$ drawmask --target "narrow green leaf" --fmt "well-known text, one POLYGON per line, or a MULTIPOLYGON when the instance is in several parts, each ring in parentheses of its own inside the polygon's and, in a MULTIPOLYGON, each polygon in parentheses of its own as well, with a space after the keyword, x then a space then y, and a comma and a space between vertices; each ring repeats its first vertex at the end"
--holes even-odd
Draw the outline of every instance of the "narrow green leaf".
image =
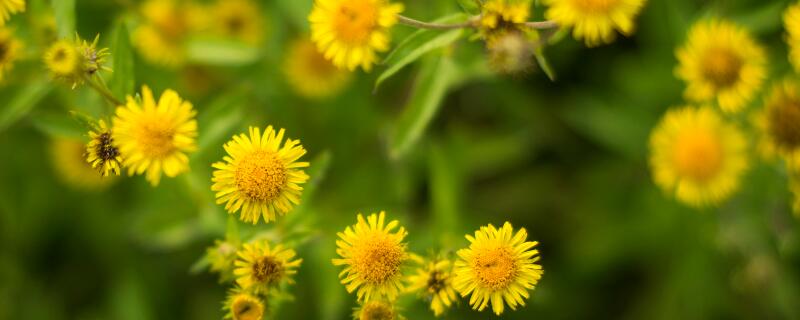
POLYGON ((554 71, 547 58, 545 57, 543 47, 536 48, 535 56, 536 60, 542 71, 546 74, 550 81, 556 81, 556 76, 554 71))
POLYGON ((471 15, 475 15, 480 14, 481 10, 479 1, 477 0, 457 0, 457 1, 459 5, 462 9, 465 12, 471 15))
POLYGON ((48 80, 34 82, 21 89, 13 99, 4 107, 0 111, 0 131, 4 130, 21 118, 29 113, 37 104, 41 99, 45 97, 52 88, 48 80))
POLYGON ((227 221, 226 233, 225 235, 226 241, 237 246, 241 243, 241 241, 238 224, 238 220, 235 215, 229 214, 227 221))
POLYGON ((75 0, 52 0, 52 6, 53 6, 56 23, 57 34, 59 38, 69 38, 74 36, 75 30, 75 0))
POLYGON ((430 182, 431 186, 430 191, 430 197, 432 200, 433 210, 432 215, 433 219, 432 223, 434 232, 438 235, 438 239, 444 247, 449 247, 455 245, 455 241, 461 237, 454 236, 461 231, 459 224, 460 219, 458 218, 459 212, 460 178, 458 160, 451 159, 450 152, 446 152, 441 144, 432 141, 429 148, 428 157, 430 182))
POLYGON ((457 71, 455 63, 448 56, 440 55, 431 58, 423 63, 409 101, 392 133, 389 152, 392 158, 399 158, 405 155, 420 138, 438 110, 449 88, 454 82, 457 71))
MULTIPOLYGON (((464 35, 464 29, 458 29, 450 30, 446 31, 422 29, 417 31, 402 41, 386 58, 383 63, 387 67, 378 77, 375 84, 375 91, 385 81, 402 69, 404 67, 414 62, 427 53, 436 49, 450 45, 459 39, 464 35)), ((449 23, 463 21, 467 18, 465 14, 454 14, 439 19, 434 22, 439 23, 449 23)))
POLYGON ((87 132, 80 124, 72 119, 68 116, 62 113, 57 113, 49 112, 47 113, 37 115, 31 119, 33 126, 42 132, 53 137, 65 137, 79 139, 83 139, 87 132))
POLYGON ((221 141, 227 139, 232 130, 241 123, 244 116, 241 106, 244 101, 244 97, 241 92, 234 92, 220 97, 214 101, 201 112, 198 118, 199 135, 198 144, 198 149, 192 157, 194 159, 206 153, 213 147, 221 148, 221 141))
POLYGON ((258 60, 260 56, 259 49, 243 43, 235 41, 220 39, 214 39, 198 38, 189 40, 187 47, 187 57, 190 62, 226 66, 238 66, 250 64, 258 60))
POLYGON ((127 25, 124 21, 119 21, 114 29, 112 42, 113 74, 109 84, 110 89, 117 99, 127 95, 131 95, 135 89, 135 78, 134 63, 130 37, 127 25))
POLYGON ((208 269, 211 263, 210 262, 205 254, 203 254, 197 261, 192 264, 189 270, 189 274, 196 275, 201 273, 208 269))

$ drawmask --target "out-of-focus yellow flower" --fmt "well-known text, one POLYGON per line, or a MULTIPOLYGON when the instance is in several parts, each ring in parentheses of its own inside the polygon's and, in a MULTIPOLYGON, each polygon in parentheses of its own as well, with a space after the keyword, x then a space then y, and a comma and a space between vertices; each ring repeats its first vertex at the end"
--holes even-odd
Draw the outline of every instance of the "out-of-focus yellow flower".
POLYGON ((759 91, 766 76, 766 58, 762 47, 756 43, 747 30, 727 21, 715 20, 707 20, 696 23, 689 32, 687 43, 681 48, 677 50, 679 65, 676 70, 677 76, 687 82, 685 93, 687 99, 697 102, 716 102, 723 111, 730 113, 739 111, 750 102, 759 91))
POLYGON ((233 273, 235 259, 236 261, 237 255, 238 245, 227 241, 216 240, 214 246, 207 248, 206 253, 206 258, 209 262, 210 266, 209 267, 210 271, 219 273, 221 283, 234 278, 233 273))
POLYGON ((789 46, 790 51, 789 54, 789 59, 796 71, 800 72, 800 3, 796 3, 787 8, 783 16, 784 23, 787 34, 786 40, 789 46))
POLYGON ((496 228, 491 224, 482 227, 475 232, 474 236, 466 235, 470 243, 470 247, 457 251, 459 258, 455 263, 455 272, 454 286, 464 298, 471 294, 469 303, 475 309, 482 311, 490 304, 494 313, 498 315, 502 314, 505 303, 514 311, 517 306, 525 304, 525 299, 529 298, 528 290, 533 290, 543 274, 543 270, 539 262, 538 250, 532 249, 539 243, 527 241, 527 232, 523 227, 515 234, 510 223, 506 222, 502 228, 496 228))
POLYGON ((252 294, 246 292, 237 288, 230 291, 222 309, 226 312, 224 319, 241 320, 260 320, 264 318, 265 308, 264 302, 258 297, 252 294))
POLYGON ((800 84, 795 80, 788 78, 774 84, 769 94, 766 98, 763 109, 756 113, 754 118, 756 127, 760 133, 760 139, 758 143, 759 150, 764 158, 769 160, 778 155, 785 159, 788 166, 793 170, 800 170, 800 84))
POLYGON ((546 18, 557 22, 560 26, 573 28, 573 36, 577 39, 583 39, 587 46, 593 47, 606 43, 611 43, 616 37, 615 30, 626 36, 632 35, 635 28, 634 19, 645 4, 646 0, 544 0, 549 7, 545 14, 546 18))
POLYGON ((104 178, 93 169, 85 160, 86 145, 81 140, 66 138, 59 138, 53 140, 50 147, 52 163, 60 179, 67 185, 77 189, 90 190, 98 190, 103 189, 109 186, 113 183, 114 179, 110 178, 104 178))
POLYGON ((530 7, 533 0, 489 0, 484 3, 481 9, 481 17, 480 22, 482 30, 493 30, 499 28, 505 28, 511 25, 518 25, 526 22, 530 14, 530 7))
POLYGON ((10 30, 5 28, 0 27, 0 82, 4 79, 6 74, 13 68, 14 63, 19 57, 22 46, 21 42, 15 38, 10 30))
POLYGON ((402 278, 402 268, 409 257, 406 251, 406 244, 402 242, 407 233, 402 226, 395 232, 391 231, 399 226, 399 222, 394 220, 385 225, 385 211, 378 214, 373 213, 365 219, 361 214, 357 214, 357 223, 352 226, 348 226, 344 231, 337 234, 340 239, 336 241, 337 245, 337 253, 341 258, 333 259, 332 263, 337 266, 346 266, 340 274, 341 282, 350 293, 357 290, 358 301, 368 301, 372 298, 394 300, 403 289, 402 278))
POLYGON ((282 147, 285 129, 281 129, 277 132, 269 125, 262 135, 259 128, 250 127, 249 135, 239 134, 223 146, 229 156, 223 158, 224 162, 217 162, 213 164, 214 169, 212 191, 216 191, 217 204, 225 203, 226 210, 232 214, 240 210, 240 220, 256 224, 262 217, 266 224, 276 220, 276 216, 288 213, 294 205, 299 203, 301 193, 303 189, 300 185, 304 184, 309 178, 301 168, 309 167, 309 162, 297 162, 306 152, 298 140, 288 139, 282 147))
POLYGON ((269 288, 280 285, 280 283, 294 283, 292 276, 297 273, 297 269, 304 259, 295 259, 296 255, 294 250, 286 248, 280 244, 271 247, 268 241, 264 240, 258 240, 252 243, 244 244, 242 248, 238 253, 238 258, 235 262, 234 274, 236 277, 236 283, 244 289, 259 293, 267 293, 269 288))
POLYGON ((377 52, 387 51, 390 43, 390 28, 397 23, 397 15, 403 11, 403 5, 398 3, 391 3, 387 0, 316 0, 309 18, 311 25, 311 38, 316 43, 319 50, 324 53, 325 58, 331 60, 338 68, 346 68, 353 72, 359 66, 366 71, 370 71, 372 67, 377 61, 377 52))
POLYGON ((294 41, 291 45, 284 61, 284 71, 288 82, 293 90, 300 95, 309 98, 316 99, 320 99, 332 96, 340 92, 344 87, 348 85, 351 79, 350 73, 337 68, 329 61, 317 50, 312 42, 304 38, 294 41))
POLYGON ((26 5, 25 0, 0 0, 0 26, 2 26, 10 19, 11 15, 17 13, 26 11, 26 5))
POLYGON ((113 126, 113 137, 116 141, 124 158, 123 165, 128 168, 129 175, 138 174, 146 174, 146 178, 153 186, 158 185, 162 172, 169 177, 174 177, 189 169, 189 160, 186 153, 196 150, 197 122, 195 118, 196 113, 190 102, 182 100, 174 90, 167 90, 162 94, 158 102, 154 99, 152 91, 146 85, 142 89, 141 102, 131 96, 127 96, 127 104, 117 108, 113 126))
POLYGON ((414 275, 408 277, 409 285, 408 290, 412 292, 418 292, 426 301, 430 301, 430 307, 436 317, 442 315, 453 303, 457 301, 457 295, 452 283, 453 281, 453 263, 448 259, 443 259, 439 258, 428 261, 412 255, 412 259, 421 264, 414 275))
POLYGON ((213 20, 214 30, 223 36, 239 40, 252 45, 258 45, 263 41, 264 31, 264 18, 261 7, 256 2, 249 0, 220 0, 212 7, 211 12, 214 16, 213 20))
POLYGON ((667 112, 652 133, 650 139, 650 163, 654 179, 657 185, 670 194, 674 193, 678 200, 695 207, 700 207, 717 204, 725 200, 739 188, 741 178, 748 167, 747 147, 745 138, 736 126, 727 123, 710 107, 697 108, 691 107, 681 107, 667 112))
POLYGON ((96 170, 98 170, 103 177, 109 176, 109 174, 120 175, 120 171, 122 159, 119 149, 114 141, 111 130, 107 126, 104 120, 100 120, 96 129, 89 132, 90 140, 85 148, 86 156, 86 161, 96 170))
POLYGON ((46 66, 54 78, 68 83, 72 83, 72 88, 74 88, 95 76, 99 70, 111 71, 104 64, 109 53, 109 49, 105 48, 98 49, 97 46, 99 39, 99 35, 90 43, 83 40, 76 34, 74 41, 66 40, 60 40, 53 44, 45 53, 44 60, 46 66))
POLYGON ((353 316, 353 320, 399 320, 404 319, 399 313, 396 307, 391 302, 380 300, 374 300, 366 302, 360 303, 358 307, 354 309, 353 316))
POLYGON ((181 0, 149 0, 141 5, 140 9, 143 19, 142 23, 137 27, 133 34, 134 45, 142 56, 149 62, 168 67, 175 67, 180 66, 185 62, 186 56, 185 42, 190 35, 193 28, 193 14, 199 14, 197 7, 181 0))

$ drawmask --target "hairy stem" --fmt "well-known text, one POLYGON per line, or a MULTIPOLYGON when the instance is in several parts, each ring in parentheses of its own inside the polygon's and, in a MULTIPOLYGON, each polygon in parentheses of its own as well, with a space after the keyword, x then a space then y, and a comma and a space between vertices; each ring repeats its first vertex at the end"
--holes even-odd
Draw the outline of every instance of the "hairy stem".
POLYGON ((120 106, 124 104, 124 103, 116 98, 110 91, 110 90, 103 85, 98 84, 94 79, 88 76, 85 76, 85 81, 97 92, 107 100, 107 101, 115 106, 120 106))
POLYGON ((429 29, 445 30, 466 28, 470 28, 475 27, 475 20, 473 19, 460 23, 449 24, 435 23, 424 22, 410 18, 401 15, 397 15, 398 22, 402 24, 418 28, 429 29))
POLYGON ((558 28, 558 24, 554 21, 550 20, 545 20, 547 21, 542 21, 528 22, 524 23, 525 26, 529 28, 536 29, 553 29, 558 28))

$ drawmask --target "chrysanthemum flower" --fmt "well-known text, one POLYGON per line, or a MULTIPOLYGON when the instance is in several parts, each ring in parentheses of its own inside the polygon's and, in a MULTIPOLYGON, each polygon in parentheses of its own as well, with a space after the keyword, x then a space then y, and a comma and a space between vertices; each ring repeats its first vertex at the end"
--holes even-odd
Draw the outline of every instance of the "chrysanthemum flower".
POLYGON ((259 293, 266 293, 269 288, 280 285, 282 283, 294 283, 292 276, 297 273, 297 269, 302 262, 302 259, 294 259, 296 255, 294 250, 286 248, 280 244, 271 247, 267 240, 257 240, 256 242, 244 244, 238 254, 238 258, 235 262, 234 274, 237 278, 235 282, 244 289, 259 293))
POLYGON ((676 70, 676 75, 688 83, 684 96, 695 102, 711 102, 715 100, 724 112, 738 112, 757 94, 766 76, 765 64, 766 60, 765 54, 761 46, 755 42, 748 31, 730 22, 718 20, 709 20, 696 23, 689 32, 687 42, 684 47, 677 50, 679 65, 676 70))
POLYGON ((6 74, 13 68, 14 63, 18 58, 22 46, 21 42, 15 39, 11 31, 7 29, 0 27, 0 82, 4 79, 6 74))
POLYGON ((359 65, 364 71, 370 71, 372 67, 377 61, 377 52, 382 52, 388 50, 390 41, 389 29, 397 23, 397 15, 403 11, 403 4, 391 3, 387 0, 316 0, 309 18, 311 25, 311 36, 320 51, 339 68, 346 68, 353 72, 359 65))
POLYGON ((9 20, 11 15, 14 14, 25 11, 26 7, 25 0, 0 0, 0 26, 5 25, 5 22, 9 20))
POLYGON ((79 189, 88 190, 96 190, 103 189, 109 186, 113 183, 114 179, 106 178, 102 177, 86 163, 85 158, 86 145, 78 139, 63 138, 59 138, 52 141, 50 148, 52 162, 58 176, 66 185, 79 189))
POLYGON ((505 27, 516 24, 522 24, 526 22, 530 14, 530 7, 533 0, 488 0, 482 5, 480 22, 481 28, 490 30, 505 27))
POLYGON ((240 210, 240 220, 256 224, 262 216, 265 223, 276 220, 276 214, 283 215, 289 212, 295 204, 299 203, 301 193, 303 189, 300 185, 305 183, 309 178, 301 168, 308 167, 309 162, 297 162, 306 152, 298 140, 288 139, 282 147, 285 129, 281 129, 276 133, 272 126, 268 126, 262 135, 259 128, 249 127, 249 135, 239 134, 223 146, 229 156, 223 158, 224 162, 217 162, 213 164, 214 169, 212 191, 216 191, 217 204, 225 203, 226 210, 232 214, 240 210))
POLYGON ((650 164, 656 184, 669 193, 674 193, 679 200, 692 206, 699 207, 715 204, 722 202, 738 189, 741 177, 748 168, 746 140, 737 127, 727 123, 710 107, 701 108, 683 107, 668 111, 653 131, 650 138, 650 164))
POLYGON ((800 83, 788 78, 776 83, 765 100, 764 108, 755 115, 755 125, 759 130, 761 138, 759 142, 759 150, 766 159, 771 159, 778 155, 782 156, 793 170, 800 169, 800 83))
POLYGON ((234 278, 233 276, 234 262, 237 257, 237 246, 239 245, 226 241, 216 240, 214 246, 207 248, 206 253, 206 258, 209 263, 209 270, 219 274, 221 282, 227 281, 234 278))
POLYGON ((82 64, 80 52, 72 41, 66 40, 60 40, 50 46, 44 55, 44 61, 47 68, 50 72, 53 78, 60 79, 69 82, 73 82, 73 87, 80 81, 82 81, 82 64))
POLYGON ((416 273, 408 278, 409 284, 408 291, 420 293, 426 300, 431 302, 430 307, 435 316, 439 316, 457 300, 456 290, 453 287, 453 272, 452 274, 453 265, 451 261, 447 259, 434 259, 429 261, 425 261, 415 256, 412 258, 422 265, 416 269, 416 273))
POLYGON ((260 320, 263 318, 265 311, 265 306, 263 301, 258 297, 239 289, 232 289, 229 293, 227 298, 223 306, 223 310, 227 311, 223 319, 244 320, 260 320))
POLYGON ((300 95, 308 98, 319 99, 332 96, 341 91, 350 81, 350 74, 346 71, 337 68, 329 61, 317 50, 312 42, 306 39, 298 39, 292 43, 285 58, 283 70, 286 75, 287 80, 293 90, 300 95))
POLYGON ((354 309, 353 318, 355 320, 399 320, 404 319, 399 313, 396 307, 390 302, 379 300, 374 300, 366 302, 360 303, 358 307, 354 309))
POLYGON ((191 20, 191 14, 196 13, 193 7, 179 0, 149 0, 141 5, 140 10, 144 20, 133 33, 133 43, 143 58, 150 62, 168 67, 176 67, 182 65, 186 58, 185 43, 189 36, 192 29, 191 20))
POLYGON ((104 120, 100 120, 96 129, 89 132, 90 139, 89 143, 85 146, 86 161, 96 170, 100 172, 101 176, 105 177, 112 173, 117 176, 120 175, 120 171, 122 159, 119 149, 114 141, 111 129, 108 128, 104 120))
POLYGON ((797 3, 787 8, 783 16, 784 23, 787 34, 786 40, 789 46, 789 59, 796 71, 800 71, 800 3, 797 3))
POLYGON ((474 236, 466 235, 470 243, 470 247, 457 251, 459 258, 455 263, 455 276, 453 284, 456 289, 464 297, 471 294, 469 303, 475 309, 482 311, 490 304, 495 314, 500 315, 504 310, 505 303, 514 311, 518 305, 524 305, 524 299, 529 298, 528 290, 533 290, 543 274, 542 268, 537 262, 539 261, 538 250, 533 249, 539 242, 527 242, 527 232, 523 227, 514 234, 511 224, 507 222, 499 230, 490 224, 481 228, 475 232, 474 236))
POLYGON ((195 140, 197 135, 197 122, 195 118, 196 113, 190 102, 182 100, 174 90, 166 90, 162 95, 157 103, 152 92, 146 85, 142 89, 141 102, 131 96, 127 96, 127 104, 117 108, 114 123, 113 137, 119 146, 120 151, 124 157, 124 166, 128 168, 129 175, 138 174, 145 174, 147 179, 153 186, 158 185, 162 172, 169 177, 174 177, 183 172, 187 171, 189 167, 189 160, 186 153, 196 150, 195 140))
POLYGON ((252 45, 257 45, 262 42, 264 33, 264 22, 262 10, 258 4, 251 0, 219 0, 212 8, 211 12, 214 16, 213 21, 215 31, 225 37, 233 38, 252 45))
POLYGON ((362 215, 358 213, 356 225, 349 226, 342 232, 336 233, 341 240, 337 240, 337 253, 341 258, 332 260, 333 265, 346 267, 339 274, 341 282, 349 293, 357 290, 358 301, 368 301, 372 298, 384 298, 393 301, 403 289, 402 278, 402 268, 409 257, 406 251, 406 244, 402 242, 407 233, 402 226, 395 232, 391 231, 399 226, 399 222, 394 220, 385 225, 385 212, 382 211, 378 214, 373 213, 365 220, 362 215))
POLYGON ((550 6, 546 12, 545 17, 556 22, 562 27, 573 27, 573 36, 577 39, 583 39, 587 46, 593 47, 606 43, 611 43, 616 37, 615 30, 626 36, 632 35, 635 27, 634 19, 645 4, 645 0, 545 0, 546 4, 550 6))

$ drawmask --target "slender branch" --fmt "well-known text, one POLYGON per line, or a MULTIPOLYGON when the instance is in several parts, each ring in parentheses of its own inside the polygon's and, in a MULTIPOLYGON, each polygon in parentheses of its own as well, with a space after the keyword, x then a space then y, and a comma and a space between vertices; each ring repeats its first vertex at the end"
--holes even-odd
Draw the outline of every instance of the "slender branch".
POLYGON ((90 77, 86 75, 85 80, 89 85, 109 102, 116 106, 120 106, 125 104, 116 98, 114 96, 105 86, 100 85, 90 77))
POLYGON ((525 26, 534 29, 551 29, 558 28, 558 24, 554 21, 550 20, 545 20, 547 21, 542 21, 528 22, 524 23, 525 26))
POLYGON ((401 15, 397 15, 398 21, 399 23, 410 26, 419 28, 428 29, 447 30, 454 29, 471 28, 475 27, 475 20, 473 19, 460 23, 450 24, 424 22, 410 18, 401 15))

